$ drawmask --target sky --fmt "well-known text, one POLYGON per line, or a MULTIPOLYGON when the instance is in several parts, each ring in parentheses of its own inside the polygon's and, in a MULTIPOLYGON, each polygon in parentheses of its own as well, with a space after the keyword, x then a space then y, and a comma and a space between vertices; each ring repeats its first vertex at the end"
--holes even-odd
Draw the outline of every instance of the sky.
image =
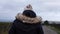
POLYGON ((14 21, 15 17, 17 13, 22 13, 24 11, 24 7, 28 5, 29 4, 31 4, 35 13, 38 15, 36 16, 41 16, 42 17, 42 21, 48 20, 49 21, 60 21, 60 0, 0 0, 0 21, 14 21))

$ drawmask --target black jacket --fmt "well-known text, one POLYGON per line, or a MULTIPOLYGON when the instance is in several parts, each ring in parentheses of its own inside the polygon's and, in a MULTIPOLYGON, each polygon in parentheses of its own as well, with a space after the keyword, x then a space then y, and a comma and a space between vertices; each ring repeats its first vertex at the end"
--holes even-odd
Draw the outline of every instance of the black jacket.
MULTIPOLYGON (((33 21, 33 22, 31 23, 26 23, 28 22, 30 22, 25 20, 26 21, 26 22, 23 22, 22 20, 23 19, 23 21, 25 18, 24 19, 23 18, 19 18, 21 19, 19 20, 18 18, 14 20, 13 24, 10 29, 9 32, 9 34, 44 34, 41 23, 39 22, 37 23, 32 23, 35 22, 36 22, 38 21, 33 21)), ((34 20, 35 20, 35 19, 34 18, 34 20)))

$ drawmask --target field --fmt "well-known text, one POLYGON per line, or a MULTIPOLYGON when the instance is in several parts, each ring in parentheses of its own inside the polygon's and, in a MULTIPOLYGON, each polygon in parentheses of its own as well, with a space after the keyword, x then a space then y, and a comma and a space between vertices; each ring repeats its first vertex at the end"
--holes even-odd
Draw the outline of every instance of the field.
POLYGON ((12 23, 4 22, 0 22, 0 34, 8 34, 8 32, 12 23))
POLYGON ((54 30, 59 34, 60 34, 60 24, 51 24, 50 26, 55 28, 51 28, 54 30))
POLYGON ((60 24, 51 24, 50 26, 54 27, 58 30, 60 31, 60 24))

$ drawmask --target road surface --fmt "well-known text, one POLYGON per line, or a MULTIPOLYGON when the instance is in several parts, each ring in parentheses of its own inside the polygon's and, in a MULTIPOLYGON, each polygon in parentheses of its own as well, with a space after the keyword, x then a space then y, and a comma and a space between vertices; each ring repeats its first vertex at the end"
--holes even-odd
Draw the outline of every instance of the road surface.
POLYGON ((51 29, 46 26, 42 26, 44 33, 45 34, 57 34, 57 32, 51 29))

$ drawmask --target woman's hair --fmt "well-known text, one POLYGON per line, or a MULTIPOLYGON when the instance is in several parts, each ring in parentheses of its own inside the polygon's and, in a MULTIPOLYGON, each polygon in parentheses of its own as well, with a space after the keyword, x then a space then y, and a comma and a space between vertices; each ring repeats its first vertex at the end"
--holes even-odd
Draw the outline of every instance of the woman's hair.
POLYGON ((34 11, 30 10, 24 10, 23 12, 23 16, 24 15, 31 18, 35 18, 36 17, 36 13, 34 11))

